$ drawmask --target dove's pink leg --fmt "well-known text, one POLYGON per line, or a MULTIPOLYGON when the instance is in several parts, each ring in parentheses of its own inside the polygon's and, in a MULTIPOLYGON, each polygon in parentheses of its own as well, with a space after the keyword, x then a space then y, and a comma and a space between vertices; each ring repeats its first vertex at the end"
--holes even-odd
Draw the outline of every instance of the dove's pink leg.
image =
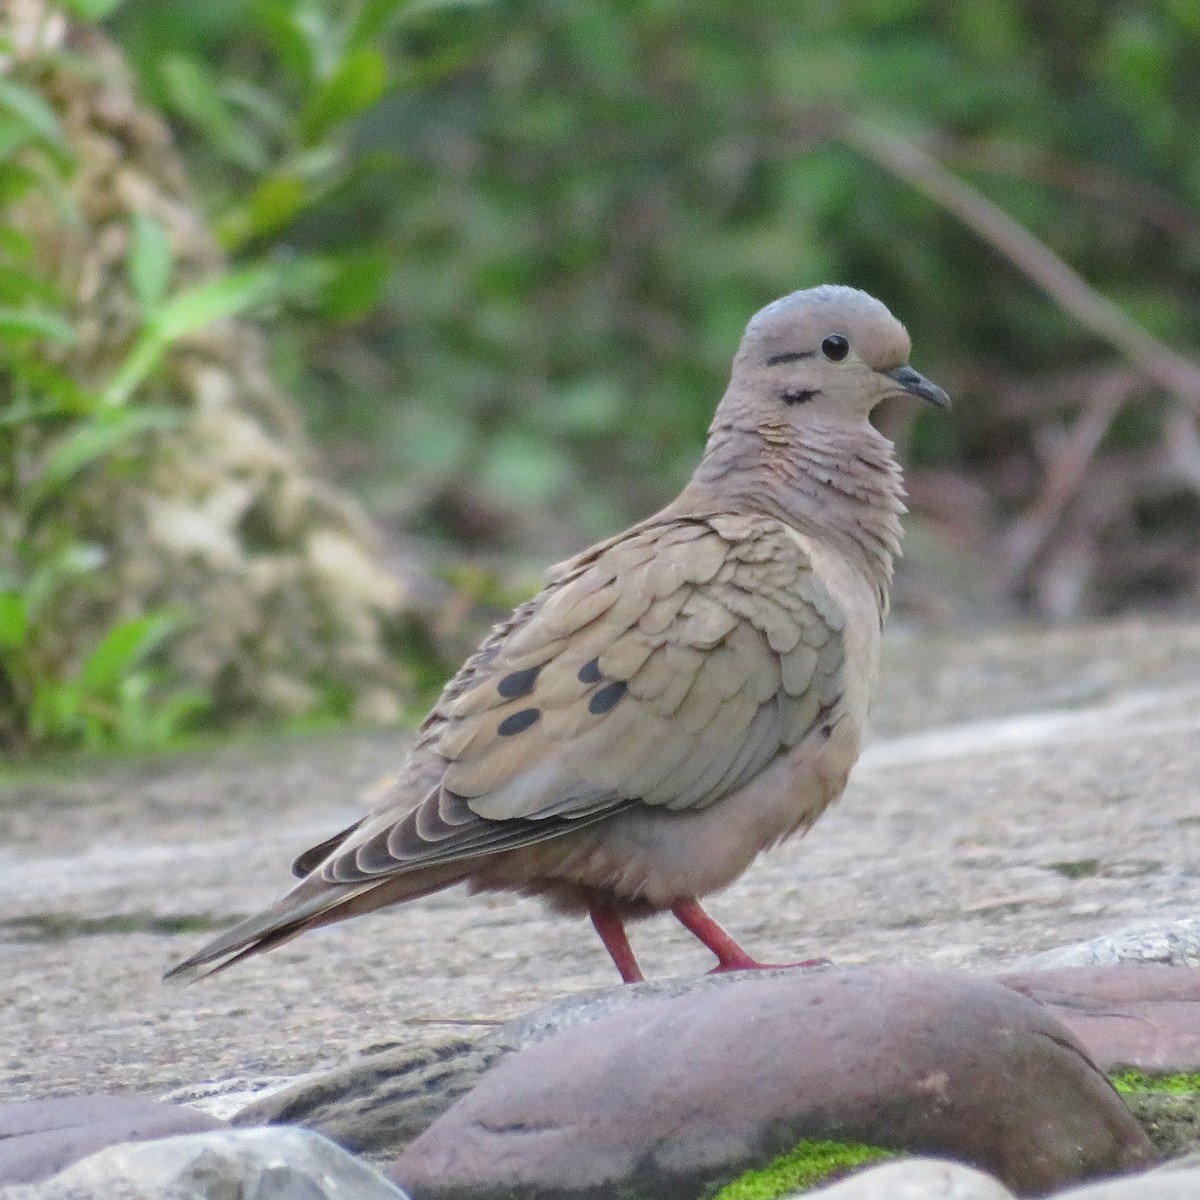
POLYGON ((595 903, 588 911, 595 928, 618 970, 624 983, 643 982, 644 977, 628 939, 622 920, 611 908, 595 903))
POLYGON ((775 964, 761 963, 753 958, 709 915, 695 899, 679 901, 671 910, 679 921, 717 956, 718 964, 710 973, 781 966, 807 967, 828 964, 827 959, 816 959, 788 964, 775 964))

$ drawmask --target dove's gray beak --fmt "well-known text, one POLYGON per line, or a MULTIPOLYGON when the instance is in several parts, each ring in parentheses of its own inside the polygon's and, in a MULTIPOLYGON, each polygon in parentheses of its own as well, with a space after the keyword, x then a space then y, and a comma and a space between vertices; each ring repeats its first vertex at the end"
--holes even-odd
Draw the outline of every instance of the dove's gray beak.
POLYGON ((944 409, 951 408, 951 399, 945 391, 910 367, 904 366, 884 373, 895 382, 906 392, 928 401, 944 409))

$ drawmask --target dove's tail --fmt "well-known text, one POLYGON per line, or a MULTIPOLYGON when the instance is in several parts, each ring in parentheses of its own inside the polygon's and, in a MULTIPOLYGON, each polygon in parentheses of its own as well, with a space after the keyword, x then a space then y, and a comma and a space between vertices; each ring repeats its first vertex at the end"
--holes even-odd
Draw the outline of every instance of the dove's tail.
POLYGON ((458 868, 425 869, 352 884, 331 884, 310 876, 272 907, 239 923, 166 972, 163 978, 188 982, 220 972, 242 959, 271 950, 307 930, 444 889, 462 880, 467 873, 458 868))

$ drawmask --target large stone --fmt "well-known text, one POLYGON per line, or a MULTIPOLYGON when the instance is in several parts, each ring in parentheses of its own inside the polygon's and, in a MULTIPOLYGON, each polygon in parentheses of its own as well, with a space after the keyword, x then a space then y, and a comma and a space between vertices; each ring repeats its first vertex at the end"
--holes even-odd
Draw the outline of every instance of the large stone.
MULTIPOLYGON (((397 766, 404 738, 395 732, 356 733, 249 743, 149 758, 5 766, 0 785, 0 1097, 11 1100, 93 1092, 168 1096, 225 1117, 270 1086, 390 1053, 419 1058, 451 1037, 479 1036, 549 1001, 617 984, 616 972, 585 920, 553 917, 532 899, 449 892, 305 936, 190 988, 160 987, 160 972, 225 926, 277 897, 291 883, 287 865, 296 853, 363 814, 357 796, 397 766)), ((714 916, 758 956, 783 962, 824 954, 843 964, 906 965, 995 973, 1025 954, 1150 919, 1173 921, 1200 910, 1200 828, 1195 785, 1200 765, 1200 624, 1129 624, 889 641, 872 742, 842 799, 804 839, 793 838, 762 858, 711 905, 714 916)), ((650 978, 698 977, 712 958, 668 916, 634 924, 632 941, 650 978)))
POLYGON ((122 1097, 97 1095, 60 1098, 0 1105, 0 1185, 32 1182, 52 1176, 70 1164, 108 1146, 225 1128, 225 1123, 193 1109, 141 1097, 122 1097))
POLYGON ((1177 920, 1141 922, 1080 942, 1047 950, 1024 959, 1018 966, 1023 970, 1038 970, 1110 966, 1120 964, 1152 964, 1177 967, 1200 968, 1200 917, 1185 917, 1177 920))
POLYGON ((1157 1073, 1200 1072, 1200 970, 1154 966, 1116 966, 1064 968, 1005 974, 998 980, 1045 1005, 1078 1037, 1097 1064, 1107 1072, 1130 1068, 1157 1073))
POLYGON ((298 1124, 322 1133, 350 1151, 373 1154, 388 1151, 393 1157, 469 1090, 505 1056, 563 1031, 639 1005, 652 998, 670 998, 738 984, 746 978, 733 972, 699 977, 656 980, 580 993, 536 1008, 479 1039, 446 1038, 433 1045, 391 1047, 361 1057, 325 1073, 308 1076, 287 1087, 257 1099, 238 1110, 231 1120, 238 1126, 281 1123, 298 1124))
POLYGON ((848 1179, 805 1194, 825 1200, 1013 1200, 1013 1194, 993 1177, 957 1163, 934 1159, 916 1158, 899 1162, 887 1163, 858 1173, 848 1179))
POLYGON ((833 1139, 951 1157, 988 1170, 1017 1192, 1042 1193, 1079 1179, 1128 1169, 1154 1159, 1146 1136, 1077 1042, 1043 1007, 996 983, 957 975, 909 971, 828 968, 739 978, 736 985, 646 1002, 556 1035, 509 1057, 408 1147, 388 1174, 423 1200, 472 1200, 531 1192, 544 1200, 631 1194, 686 1200, 809 1139, 833 1139))
POLYGON ((112 1147, 87 1158, 43 1183, 0 1190, 0 1200, 250 1200, 406 1200, 405 1195, 372 1170, 320 1135, 305 1130, 278 1128, 213 1132, 112 1147))
POLYGON ((449 1039, 434 1047, 389 1049, 359 1059, 314 1078, 308 1078, 255 1101, 236 1112, 234 1125, 297 1124, 320 1132, 350 1151, 373 1153, 385 1151, 394 1156, 477 1083, 478 1079, 513 1048, 486 1038, 475 1043, 461 1039, 449 1039))
POLYGON ((1056 1196, 1053 1200, 1196 1200, 1200 1195, 1200 1164, 1177 1166, 1169 1164, 1162 1168, 1135 1176, 1108 1181, 1070 1190, 1056 1196))
MULTIPOLYGON (((649 999, 681 996, 743 983, 744 976, 725 974, 688 979, 668 979, 577 994, 538 1008, 474 1042, 455 1037, 426 1048, 399 1047, 366 1056, 255 1101, 236 1114, 234 1124, 293 1123, 320 1131, 351 1151, 397 1154, 506 1055, 568 1029, 626 1010, 649 999)), ((1129 1067, 1153 1073, 1200 1071, 1200 971, 1129 965, 1006 973, 995 980, 1037 1001, 1077 1036, 1093 1060, 1107 1073, 1129 1067)), ((1154 1119, 1160 1125, 1169 1117, 1173 1129, 1180 1118, 1156 1111, 1154 1119)))

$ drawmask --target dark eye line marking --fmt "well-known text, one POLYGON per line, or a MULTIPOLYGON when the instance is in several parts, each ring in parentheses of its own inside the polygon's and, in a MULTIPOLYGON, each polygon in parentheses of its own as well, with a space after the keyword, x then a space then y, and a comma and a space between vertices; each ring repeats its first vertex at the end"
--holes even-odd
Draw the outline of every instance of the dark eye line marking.
POLYGON ((766 361, 766 365, 771 366, 807 359, 815 356, 815 351, 805 351, 803 352, 788 352, 772 355, 766 361))
POLYGON ((792 405, 803 403, 808 401, 820 394, 820 389, 789 389, 784 391, 780 394, 780 398, 785 404, 792 405))

